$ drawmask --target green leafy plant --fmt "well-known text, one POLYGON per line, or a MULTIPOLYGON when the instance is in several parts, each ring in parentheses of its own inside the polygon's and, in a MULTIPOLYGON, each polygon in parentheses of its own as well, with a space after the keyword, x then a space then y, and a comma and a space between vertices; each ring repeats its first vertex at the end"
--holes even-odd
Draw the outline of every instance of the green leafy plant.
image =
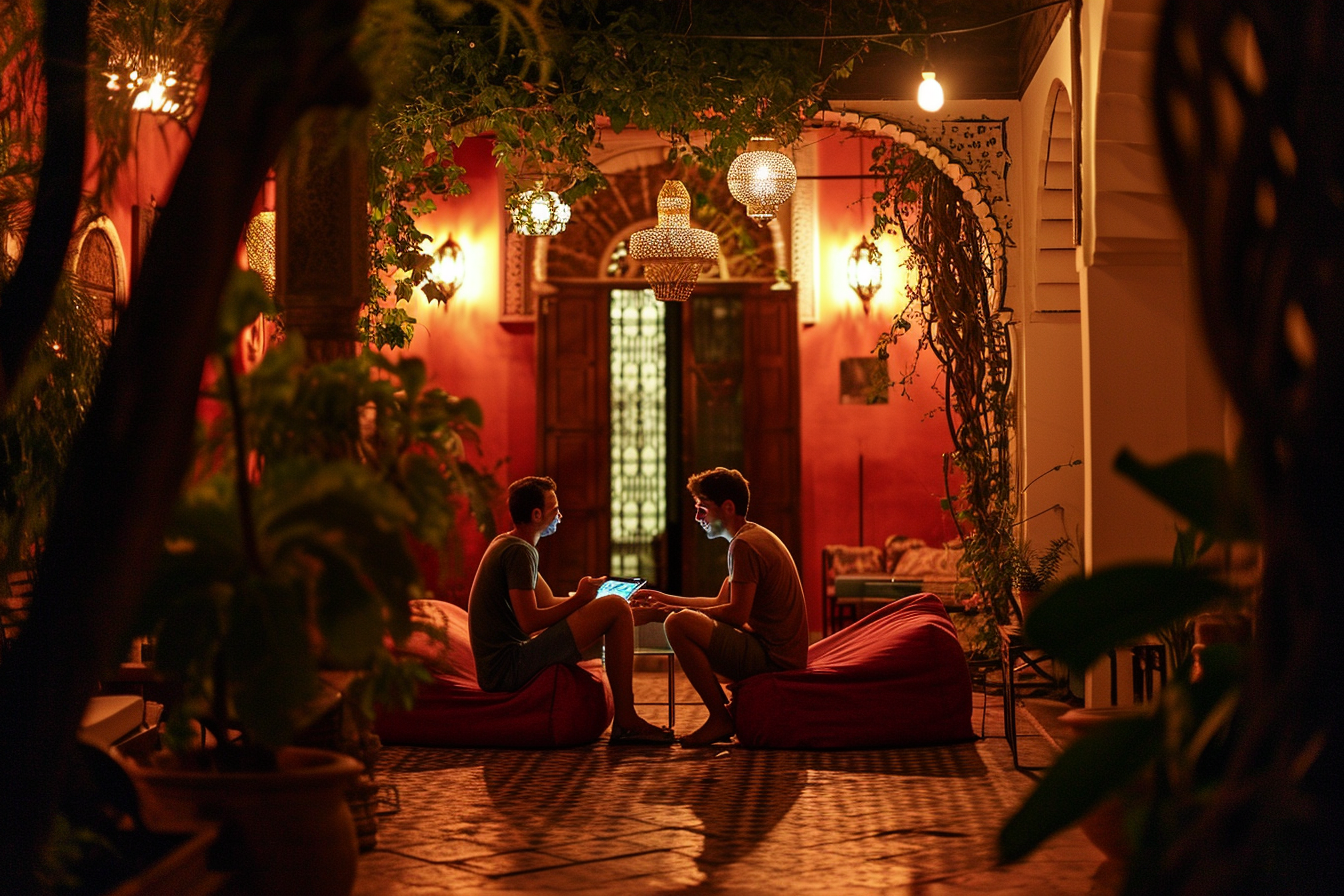
MULTIPOLYGON (((8 573, 32 569, 73 441, 93 398, 104 354, 92 300, 63 279, 54 298, 53 308, 36 343, 29 362, 0 413, 0 596, 8 593, 8 573)), ((0 270, 0 285, 7 279, 0 270)))
POLYGON ((879 338, 875 353, 885 362, 893 343, 912 335, 916 342, 913 362, 895 383, 906 394, 923 351, 933 352, 942 370, 936 386, 953 443, 953 452, 944 458, 945 510, 950 512, 964 546, 961 565, 975 583, 975 596, 986 616, 981 636, 988 651, 998 649, 997 626, 1019 621, 1012 595, 1012 570, 1018 493, 1014 484, 1011 439, 1015 408, 1009 388, 1012 361, 1007 326, 1000 313, 1003 285, 979 219, 967 200, 935 164, 903 143, 885 140, 874 149, 871 170, 880 183, 874 194, 874 235, 898 231, 909 246, 913 281, 907 288, 910 302, 879 338), (960 488, 953 492, 953 466, 963 474, 960 488))
POLYGON ((1028 539, 1013 543, 1007 557, 1014 586, 1018 591, 1027 593, 1042 592, 1054 581, 1064 561, 1069 557, 1073 544, 1072 539, 1066 535, 1054 538, 1043 551, 1037 552, 1028 539))
POLYGON ((318 692, 320 668, 362 671, 352 692, 356 705, 368 714, 376 701, 406 705, 423 670, 394 656, 388 647, 413 631, 407 600, 423 595, 407 539, 449 540, 455 496, 487 505, 493 489, 461 456, 464 441, 473 437, 481 416, 474 402, 424 388, 424 366, 416 358, 391 362, 374 354, 305 367, 301 340, 293 335, 269 351, 254 371, 238 377, 229 356, 239 330, 270 306, 258 278, 236 275, 224 305, 215 361, 223 413, 198 456, 198 480, 185 492, 167 532, 165 547, 134 633, 156 637, 156 667, 184 690, 168 722, 169 745, 182 750, 202 743, 193 722, 212 734, 219 746, 207 755, 219 767, 265 766, 305 721, 305 708, 318 692), (242 731, 241 745, 228 741, 231 726, 242 731))
MULTIPOLYGON (((1135 853, 1129 864, 1129 886, 1134 889, 1163 866, 1165 856, 1192 823, 1218 797, 1217 786, 1228 763, 1246 659, 1240 645, 1213 645, 1202 650, 1198 665, 1187 657, 1173 672, 1151 711, 1114 719, 1081 736, 1062 755, 1000 832, 999 849, 1004 862, 1023 857, 1055 832, 1081 819, 1104 799, 1123 793, 1128 800, 1128 831, 1135 853)), ((1228 579, 1219 569, 1197 565, 1133 564, 1101 570, 1089 577, 1069 579, 1051 592, 1026 621, 1027 638, 1074 669, 1088 668, 1108 651, 1130 643, 1212 606, 1243 603, 1253 597, 1254 586, 1228 579)), ((1242 470, 1213 453, 1194 453, 1151 467, 1123 451, 1115 467, 1183 517, 1200 540, 1226 546, 1255 543, 1259 538, 1249 490, 1242 470)))
POLYGON ((392 0, 374 1, 365 20, 366 61, 378 94, 371 127, 372 293, 362 332, 377 345, 406 345, 413 322, 401 307, 429 267, 425 236, 416 220, 434 210, 436 198, 467 193, 454 152, 465 136, 493 133, 494 153, 509 191, 540 180, 571 204, 606 185, 591 157, 606 135, 634 127, 658 133, 668 141, 668 161, 722 172, 754 135, 772 136, 786 144, 797 138, 807 116, 824 107, 827 88, 850 74, 868 42, 837 37, 819 47, 808 42, 721 39, 734 34, 892 33, 892 43, 914 47, 900 32, 922 30, 916 4, 901 2, 870 8, 858 3, 819 10, 814 4, 788 0, 765 9, 734 4, 702 5, 601 0, 422 4, 418 22, 399 14, 392 0))

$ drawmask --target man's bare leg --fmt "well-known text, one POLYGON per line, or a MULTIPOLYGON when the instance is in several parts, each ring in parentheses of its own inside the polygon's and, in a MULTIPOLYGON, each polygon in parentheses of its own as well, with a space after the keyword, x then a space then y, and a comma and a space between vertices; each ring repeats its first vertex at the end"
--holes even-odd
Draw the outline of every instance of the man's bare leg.
POLYGON ((730 739, 735 733, 734 721, 727 708, 727 699, 711 666, 707 654, 715 623, 702 613, 690 610, 682 610, 669 615, 664 624, 668 639, 684 672, 709 711, 709 719, 697 730, 679 739, 684 746, 699 747, 730 739))
POLYGON ((642 734, 660 730, 639 716, 634 708, 632 679, 633 667, 633 621, 629 605, 622 597, 605 594, 568 616, 571 632, 579 649, 584 650, 605 635, 606 639, 605 659, 608 678, 612 689, 616 725, 631 733, 642 734))

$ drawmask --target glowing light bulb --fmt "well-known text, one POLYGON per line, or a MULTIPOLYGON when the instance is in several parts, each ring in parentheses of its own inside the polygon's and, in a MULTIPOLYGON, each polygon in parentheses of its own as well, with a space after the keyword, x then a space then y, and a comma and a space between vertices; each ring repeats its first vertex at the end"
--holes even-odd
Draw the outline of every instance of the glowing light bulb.
POLYGON ((917 94, 917 102, 920 108, 926 111, 933 112, 939 111, 944 103, 944 93, 942 87, 936 79, 934 71, 924 71, 922 74, 923 80, 919 86, 917 94))
POLYGON ((551 208, 545 197, 539 197, 533 200, 531 204, 531 214, 538 227, 544 230, 548 228, 551 218, 551 208))

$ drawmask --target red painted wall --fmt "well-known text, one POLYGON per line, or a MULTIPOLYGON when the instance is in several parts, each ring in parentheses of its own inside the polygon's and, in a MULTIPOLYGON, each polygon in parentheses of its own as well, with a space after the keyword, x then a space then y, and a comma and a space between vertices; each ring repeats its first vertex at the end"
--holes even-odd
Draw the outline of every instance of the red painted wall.
MULTIPOLYGON (((896 307, 895 296, 904 296, 903 275, 893 238, 885 238, 884 286, 867 318, 845 280, 845 259, 869 224, 859 206, 860 181, 824 181, 818 219, 827 223, 821 238, 820 320, 800 333, 802 454, 803 576, 814 628, 820 629, 820 551, 826 543, 858 544, 858 455, 865 455, 864 542, 877 545, 892 533, 918 536, 936 545, 955 536, 949 516, 938 507, 943 494, 940 459, 951 443, 932 388, 937 368, 930 355, 923 357, 908 401, 893 389, 887 406, 840 405, 840 359, 868 355, 896 307)), ((511 328, 499 323, 500 249, 504 228, 500 182, 485 138, 469 139, 457 154, 472 190, 470 196, 440 201, 440 209, 421 224, 439 242, 450 230, 468 254, 470 272, 467 284, 446 310, 416 298, 410 311, 420 321, 410 352, 426 359, 433 384, 480 401, 484 412, 483 461, 507 461, 497 477, 502 484, 536 471, 535 339, 530 328, 511 328)), ((871 142, 832 136, 817 147, 822 174, 856 173, 865 170, 871 142)), ((908 335, 896 349, 891 362, 893 371, 910 366, 914 339, 908 335)), ((465 589, 483 544, 468 542, 465 572, 455 587, 465 589)))
MULTIPOLYGON (((942 455, 952 447, 949 432, 933 387, 939 367, 928 352, 921 359, 907 400, 896 387, 890 390, 887 405, 840 404, 840 363, 843 358, 869 356, 894 313, 905 303, 905 278, 898 236, 885 236, 877 243, 883 254, 883 285, 866 317, 857 296, 846 284, 847 257, 871 225, 871 203, 859 197, 874 190, 872 180, 820 180, 818 210, 820 253, 818 323, 803 328, 800 335, 803 552, 801 573, 808 596, 813 629, 821 629, 821 548, 828 544, 859 544, 859 507, 863 504, 863 544, 880 546, 889 534, 916 536, 936 545, 956 537, 950 516, 938 506, 943 496, 942 455), (864 488, 860 495, 858 480, 859 455, 864 457, 864 488)), ((874 140, 833 135, 816 146, 820 174, 858 174, 866 171, 874 140)), ((912 363, 916 331, 912 330, 893 347, 889 369, 894 379, 912 363)))
MULTIPOLYGON (((426 361, 430 384, 458 396, 469 396, 480 403, 484 415, 480 454, 473 452, 469 460, 490 470, 499 464, 495 477, 502 486, 513 480, 536 472, 536 366, 534 333, 530 327, 501 324, 502 252, 505 224, 500 178, 490 153, 492 142, 489 138, 468 138, 456 152, 457 163, 466 169, 467 196, 435 199, 439 209, 419 222, 420 229, 432 237, 435 249, 450 233, 464 250, 468 271, 464 284, 447 306, 428 302, 417 291, 407 308, 417 321, 415 335, 407 352, 426 361)), ((465 603, 467 591, 486 542, 468 523, 463 526, 464 552, 462 568, 442 570, 435 585, 438 598, 465 603)), ((496 509, 497 524, 507 529, 507 512, 501 499, 496 509)))

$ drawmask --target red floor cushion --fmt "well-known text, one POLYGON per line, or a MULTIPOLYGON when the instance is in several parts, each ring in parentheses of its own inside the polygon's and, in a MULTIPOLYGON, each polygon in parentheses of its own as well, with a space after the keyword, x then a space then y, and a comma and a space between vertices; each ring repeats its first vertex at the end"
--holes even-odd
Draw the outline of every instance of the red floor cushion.
POLYGON ((434 678, 420 687, 414 707, 407 711, 381 710, 374 728, 384 743, 455 747, 544 748, 573 746, 593 742, 606 730, 613 718, 612 696, 600 661, 587 661, 576 666, 559 664, 546 667, 520 691, 509 693, 486 693, 477 686, 475 665, 468 638, 466 611, 454 605, 436 601, 415 601, 412 618, 435 629, 443 639, 417 632, 402 651, 421 659, 434 678))
POLYGON ((928 745, 973 739, 970 673, 954 628, 940 598, 926 592, 896 600, 850 626, 810 646, 806 669, 757 675, 733 685, 733 703, 738 741, 747 747, 798 749, 864 748, 928 745))

